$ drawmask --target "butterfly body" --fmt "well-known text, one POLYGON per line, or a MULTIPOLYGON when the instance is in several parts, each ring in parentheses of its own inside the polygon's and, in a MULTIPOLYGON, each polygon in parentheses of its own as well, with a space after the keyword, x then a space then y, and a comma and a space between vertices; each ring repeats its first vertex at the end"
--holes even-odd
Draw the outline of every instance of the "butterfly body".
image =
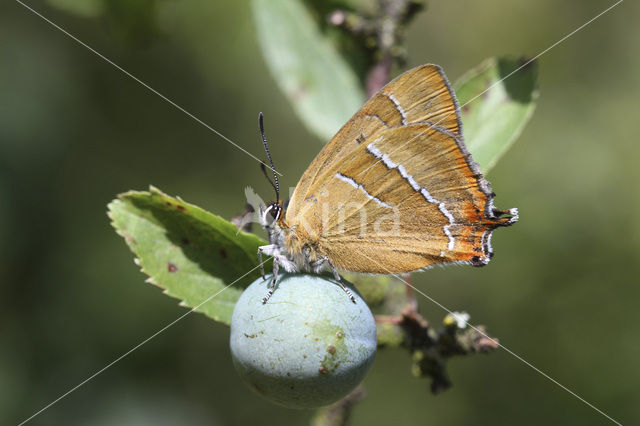
POLYGON ((262 274, 264 279, 264 272, 262 258, 263 254, 273 257, 273 274, 272 283, 267 294, 263 300, 264 304, 270 298, 274 291, 280 266, 290 273, 303 271, 308 272, 319 273, 328 267, 332 270, 336 279, 353 302, 355 303, 355 298, 349 289, 345 287, 337 270, 327 255, 323 255, 320 251, 316 240, 309 237, 302 229, 292 228, 287 225, 283 217, 283 209, 280 203, 273 203, 265 208, 261 208, 259 215, 261 223, 267 231, 270 245, 259 247, 257 252, 262 274))
POLYGON ((287 272, 297 272, 301 271, 318 273, 324 269, 326 262, 326 256, 320 255, 317 250, 317 244, 306 235, 299 230, 293 229, 287 225, 283 217, 276 218, 276 220, 265 219, 265 215, 269 215, 269 209, 272 205, 261 211, 261 222, 263 226, 267 231, 270 245, 261 247, 259 252, 274 257, 279 265, 283 267, 287 272))
POLYGON ((496 227, 511 225, 517 220, 517 209, 499 210, 493 206, 494 194, 467 150, 463 140, 461 119, 455 96, 439 66, 424 65, 408 71, 391 82, 369 100, 340 130, 311 163, 296 187, 286 211, 279 203, 271 204, 261 212, 262 224, 269 233, 270 245, 261 247, 262 253, 274 255, 274 273, 281 266, 288 271, 318 272, 329 267, 339 280, 338 270, 378 274, 405 273, 443 264, 458 263, 484 266, 492 258, 491 233, 496 227))

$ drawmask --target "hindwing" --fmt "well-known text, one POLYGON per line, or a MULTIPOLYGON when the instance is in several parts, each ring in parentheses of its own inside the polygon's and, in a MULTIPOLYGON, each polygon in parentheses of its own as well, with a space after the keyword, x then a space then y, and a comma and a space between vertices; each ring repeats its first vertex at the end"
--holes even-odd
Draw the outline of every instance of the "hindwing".
POLYGON ((490 240, 492 230, 499 226, 509 225, 517 220, 516 210, 500 211, 493 207, 493 192, 467 151, 463 141, 457 102, 439 66, 427 65, 409 71, 391 82, 365 104, 320 153, 304 174, 294 193, 286 214, 286 221, 292 232, 313 246, 319 254, 327 256, 337 268, 356 272, 377 273, 404 273, 443 263, 464 262, 479 266, 487 263, 492 255, 490 240))

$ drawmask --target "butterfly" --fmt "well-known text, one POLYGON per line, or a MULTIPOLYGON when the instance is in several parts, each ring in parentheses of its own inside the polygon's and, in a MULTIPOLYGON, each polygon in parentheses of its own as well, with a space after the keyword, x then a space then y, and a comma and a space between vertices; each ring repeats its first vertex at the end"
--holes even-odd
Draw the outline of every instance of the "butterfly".
POLYGON ((494 228, 511 225, 518 220, 518 209, 498 210, 493 205, 494 193, 464 144, 459 106, 450 84, 439 65, 426 64, 412 69, 398 76, 367 101, 319 153, 301 177, 286 208, 280 199, 277 176, 265 137, 262 114, 259 118, 262 140, 273 171, 274 180, 269 179, 264 163, 261 168, 276 190, 276 201, 260 208, 258 218, 268 234, 270 244, 258 248, 258 261, 262 265, 262 254, 273 256, 273 277, 263 303, 267 302, 274 291, 280 266, 288 272, 304 271, 317 273, 329 268, 353 302, 354 296, 340 279, 339 271, 378 274, 408 273, 437 265, 454 264, 486 265, 492 257, 491 236, 494 228))

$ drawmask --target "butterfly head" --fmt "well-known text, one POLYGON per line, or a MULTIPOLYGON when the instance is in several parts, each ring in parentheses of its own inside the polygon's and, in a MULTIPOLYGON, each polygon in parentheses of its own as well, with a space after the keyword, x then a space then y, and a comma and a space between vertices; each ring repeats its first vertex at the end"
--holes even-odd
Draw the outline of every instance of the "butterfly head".
POLYGON ((269 229, 282 224, 283 219, 284 215, 284 209, 281 201, 277 201, 279 202, 274 202, 260 208, 260 220, 262 225, 265 229, 269 229))

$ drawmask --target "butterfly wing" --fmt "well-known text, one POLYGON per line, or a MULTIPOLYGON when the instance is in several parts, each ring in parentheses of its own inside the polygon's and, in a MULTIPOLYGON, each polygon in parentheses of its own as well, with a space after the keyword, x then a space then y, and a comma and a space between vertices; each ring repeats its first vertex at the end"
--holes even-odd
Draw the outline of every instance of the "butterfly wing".
POLYGON ((462 140, 460 121, 454 96, 439 68, 426 65, 410 71, 386 86, 353 117, 314 161, 305 174, 306 179, 299 195, 297 189, 287 214, 287 221, 294 231, 315 246, 319 254, 326 255, 339 269, 371 273, 403 273, 443 263, 465 262, 477 265, 487 264, 491 256, 490 238, 492 230, 499 226, 513 224, 515 211, 499 211, 493 208, 493 195, 489 185, 471 159, 462 140), (426 79, 427 84, 417 84, 426 79))
POLYGON ((454 134, 461 134, 461 120, 457 112, 457 102, 442 70, 438 65, 426 64, 412 69, 402 74, 388 84, 368 101, 339 131, 317 156, 302 176, 290 200, 287 211, 287 218, 295 217, 309 195, 309 188, 318 180, 319 175, 357 150, 363 140, 369 139, 379 132, 387 128, 396 127, 418 122, 433 123, 454 134))

